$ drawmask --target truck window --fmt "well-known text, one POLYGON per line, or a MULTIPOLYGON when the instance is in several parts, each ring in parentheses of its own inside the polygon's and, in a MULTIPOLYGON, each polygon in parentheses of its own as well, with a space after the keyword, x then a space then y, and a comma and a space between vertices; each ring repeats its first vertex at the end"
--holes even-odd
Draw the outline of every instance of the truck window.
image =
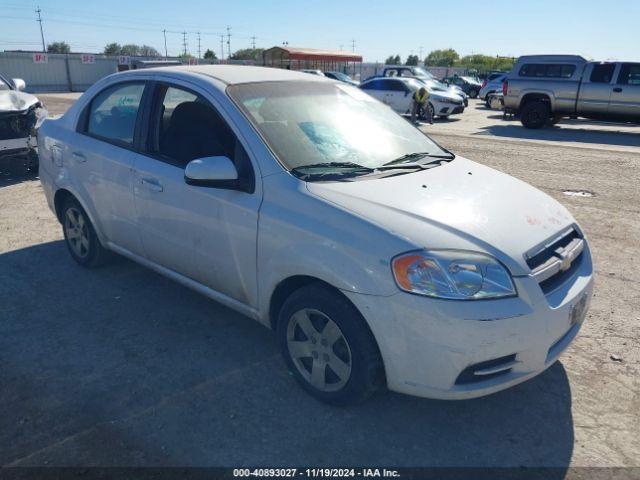
POLYGON ((569 64, 525 64, 520 69, 519 76, 524 77, 549 78, 572 78, 577 66, 569 64))
POLYGON ((615 64, 611 63, 607 63, 603 64, 599 64, 594 66, 589 80, 593 83, 604 83, 608 84, 611 80, 615 69, 615 64))
POLYGON ((624 85, 640 85, 640 64, 624 63, 621 68, 617 83, 624 85))

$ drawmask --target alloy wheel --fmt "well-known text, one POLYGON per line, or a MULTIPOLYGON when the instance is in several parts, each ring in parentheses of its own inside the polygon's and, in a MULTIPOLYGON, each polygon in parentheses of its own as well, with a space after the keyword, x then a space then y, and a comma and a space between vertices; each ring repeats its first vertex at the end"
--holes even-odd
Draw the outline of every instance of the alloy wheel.
POLYGON ((318 390, 325 392, 331 392, 339 390, 345 386, 351 376, 352 366, 352 354, 346 338, 338 325, 325 314, 315 309, 302 309, 293 314, 289 321, 287 329, 287 347, 291 358, 297 370, 308 383, 318 390))
POLYGON ((90 245, 88 225, 83 214, 78 208, 71 207, 66 210, 64 227, 66 239, 74 253, 80 258, 86 258, 89 253, 90 245))

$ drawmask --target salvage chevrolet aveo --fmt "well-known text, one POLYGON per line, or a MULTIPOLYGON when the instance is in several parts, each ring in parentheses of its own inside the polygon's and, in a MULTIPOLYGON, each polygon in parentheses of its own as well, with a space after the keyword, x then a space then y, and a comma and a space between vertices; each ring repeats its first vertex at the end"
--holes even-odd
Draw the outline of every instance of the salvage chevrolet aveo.
POLYGON ((388 107, 354 87, 333 80, 285 70, 243 66, 196 66, 133 71, 112 75, 96 83, 59 119, 46 121, 39 132, 40 175, 48 203, 62 225, 69 252, 78 263, 91 268, 104 262, 111 252, 123 255, 245 314, 275 330, 288 368, 307 391, 323 401, 340 404, 361 400, 381 386, 403 393, 442 399, 465 399, 495 392, 532 378, 554 363, 580 330, 592 292, 592 260, 583 232, 565 208, 545 194, 516 179, 446 151, 388 107))

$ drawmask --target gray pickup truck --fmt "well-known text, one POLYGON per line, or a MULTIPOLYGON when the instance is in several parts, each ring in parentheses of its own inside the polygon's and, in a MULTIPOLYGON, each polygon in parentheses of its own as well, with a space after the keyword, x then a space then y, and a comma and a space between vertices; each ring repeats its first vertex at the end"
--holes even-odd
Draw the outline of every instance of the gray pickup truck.
POLYGON ((576 55, 536 55, 520 57, 503 85, 505 112, 519 115, 522 125, 528 128, 540 128, 546 125, 555 123, 564 117, 580 117, 618 121, 640 121, 640 63, 622 62, 593 62, 576 55))

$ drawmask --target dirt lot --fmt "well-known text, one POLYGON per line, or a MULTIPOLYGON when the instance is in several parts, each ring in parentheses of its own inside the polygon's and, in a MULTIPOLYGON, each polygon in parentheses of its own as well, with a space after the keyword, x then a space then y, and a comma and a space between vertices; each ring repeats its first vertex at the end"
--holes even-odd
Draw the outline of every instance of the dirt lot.
MULTIPOLYGON (((474 103, 461 118, 425 127, 437 140, 452 151, 508 173, 538 187, 566 205, 585 229, 592 246, 596 268, 596 295, 582 332, 560 361, 539 377, 512 389, 485 398, 454 402, 434 401, 383 392, 364 405, 344 409, 324 406, 303 393, 286 371, 272 334, 256 323, 124 259, 100 270, 88 271, 74 265, 66 251, 59 226, 47 207, 37 179, 8 174, 0 177, 0 411, 0 465, 311 465, 480 466, 561 466, 551 477, 563 478, 568 466, 640 466, 640 187, 640 127, 571 122, 556 128, 531 133, 474 103), (589 191, 592 197, 566 196, 568 190, 589 191)), ((64 110, 74 96, 41 96, 53 114, 64 110)))

